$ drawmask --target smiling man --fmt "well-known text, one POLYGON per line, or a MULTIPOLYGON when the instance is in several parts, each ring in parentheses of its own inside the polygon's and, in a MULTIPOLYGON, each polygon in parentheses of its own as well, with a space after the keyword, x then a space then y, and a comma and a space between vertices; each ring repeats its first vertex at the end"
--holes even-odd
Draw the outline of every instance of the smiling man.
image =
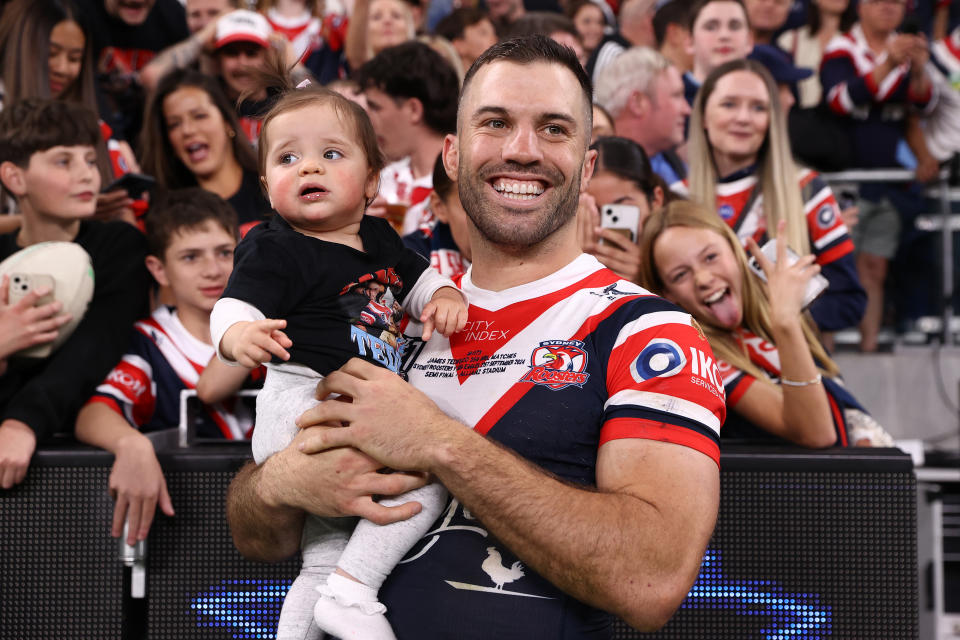
POLYGON ((253 558, 278 559, 296 551, 304 511, 326 516, 357 514, 384 523, 408 517, 419 505, 370 500, 371 494, 394 494, 419 480, 410 474, 375 474, 380 466, 434 474, 454 496, 436 525, 392 573, 380 593, 397 638, 611 638, 611 611, 642 630, 657 628, 669 619, 692 585, 715 521, 718 501, 718 432, 726 411, 710 349, 687 314, 612 273, 579 250, 575 217, 580 186, 592 172, 590 82, 571 51, 541 36, 500 42, 481 56, 465 76, 456 134, 445 138, 443 156, 448 175, 455 177, 468 218, 473 265, 461 282, 471 301, 467 329, 449 338, 432 339, 406 368, 410 382, 354 360, 325 379, 317 393, 350 395, 352 403, 324 402, 299 418, 304 430, 289 448, 239 473, 228 496, 228 515, 238 549, 253 558), (333 421, 345 428, 315 426, 333 421))

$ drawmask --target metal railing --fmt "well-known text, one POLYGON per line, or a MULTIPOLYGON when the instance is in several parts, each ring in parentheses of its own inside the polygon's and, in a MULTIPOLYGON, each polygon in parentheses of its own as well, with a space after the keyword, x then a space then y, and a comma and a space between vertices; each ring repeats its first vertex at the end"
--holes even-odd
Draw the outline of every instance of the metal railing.
MULTIPOLYGON (((952 304, 954 285, 954 265, 952 232, 960 229, 960 220, 954 221, 951 217, 951 201, 960 201, 960 189, 951 189, 949 183, 950 171, 942 168, 936 181, 929 183, 925 192, 925 196, 939 201, 940 209, 938 215, 924 216, 917 220, 919 229, 940 231, 942 256, 941 281, 942 307, 940 321, 940 339, 944 345, 953 344, 953 334, 951 330, 953 313, 952 304)), ((830 185, 872 183, 909 183, 915 180, 913 171, 905 169, 859 169, 838 172, 820 174, 830 185)))

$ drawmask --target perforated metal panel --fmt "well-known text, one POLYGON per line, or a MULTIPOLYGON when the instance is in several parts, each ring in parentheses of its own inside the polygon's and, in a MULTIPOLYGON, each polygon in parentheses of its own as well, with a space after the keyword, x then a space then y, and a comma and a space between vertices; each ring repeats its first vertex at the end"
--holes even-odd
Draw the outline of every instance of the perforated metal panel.
POLYGON ((33 465, 24 483, 11 490, 0 490, 0 638, 20 640, 62 638, 117 638, 121 637, 122 570, 116 541, 108 536, 113 506, 106 492, 109 468, 95 467, 65 468, 33 465))
POLYGON ((915 481, 912 473, 758 472, 723 472, 720 517, 697 582, 673 620, 657 634, 639 634, 619 624, 615 638, 711 639, 718 640, 818 638, 897 640, 917 638, 917 604, 915 481))
POLYGON ((176 510, 176 518, 160 518, 151 535, 147 567, 149 638, 153 640, 177 640, 218 638, 231 639, 273 638, 283 599, 290 582, 299 570, 299 563, 292 561, 279 564, 253 563, 245 560, 234 548, 224 512, 224 498, 234 471, 175 471, 167 473, 168 485, 176 510))

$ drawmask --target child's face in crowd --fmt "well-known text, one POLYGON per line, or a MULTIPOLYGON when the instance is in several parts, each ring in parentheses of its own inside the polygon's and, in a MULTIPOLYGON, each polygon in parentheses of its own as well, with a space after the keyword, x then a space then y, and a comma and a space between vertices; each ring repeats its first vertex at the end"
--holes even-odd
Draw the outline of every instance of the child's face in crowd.
POLYGON ((409 32, 408 21, 408 13, 403 6, 400 0, 374 0, 370 7, 369 18, 367 32, 368 43, 375 54, 386 48, 403 43, 408 39, 409 32))
POLYGON ((264 179, 271 205, 292 227, 304 234, 335 241, 344 233, 355 234, 357 229, 346 229, 351 225, 359 225, 368 201, 376 196, 378 176, 371 172, 364 151, 356 139, 351 124, 343 121, 331 104, 313 104, 275 116, 260 137, 268 143, 264 179))
POLYGON ((170 93, 163 101, 162 108, 169 141, 178 159, 198 178, 205 178, 213 176, 225 165, 228 155, 232 153, 227 126, 220 111, 206 92, 198 87, 185 86, 170 93))
POLYGON ((95 148, 87 145, 57 146, 32 154, 26 169, 16 168, 16 178, 7 185, 17 198, 24 213, 52 221, 68 222, 91 217, 94 212, 101 181, 95 148))
POLYGON ((653 246, 654 261, 658 274, 664 284, 664 297, 678 305, 702 322, 721 328, 732 329, 740 325, 742 320, 742 290, 743 276, 737 258, 725 238, 711 229, 676 226, 664 230, 657 239, 653 246))
POLYGON ((183 228, 173 234, 162 261, 154 256, 147 257, 147 265, 159 284, 171 287, 178 309, 182 312, 188 309, 209 314, 224 290, 233 268, 233 257, 236 241, 228 231, 212 220, 208 220, 197 228, 183 228))
POLYGON ((743 9, 738 3, 721 0, 707 4, 702 9, 693 25, 691 41, 691 53, 694 59, 695 68, 702 70, 704 76, 719 65, 731 60, 745 57, 752 49, 752 37, 748 28, 746 16, 743 9))
POLYGON ((50 34, 50 44, 48 61, 49 83, 52 98, 59 98, 64 92, 70 88, 80 73, 83 61, 85 41, 84 32, 77 23, 71 20, 65 20, 56 24, 50 34))
POLYGON ((157 0, 104 0, 104 6, 108 14, 115 16, 128 25, 135 26, 145 22, 156 1, 157 0))
POLYGON ((707 98, 704 114, 704 125, 719 169, 725 164, 721 159, 726 158, 735 164, 749 164, 756 160, 757 154, 766 137, 770 122, 770 96, 762 79, 750 71, 736 71, 725 75, 718 80, 711 95, 707 98))
MULTIPOLYGON (((251 73, 251 69, 264 69, 266 62, 266 49, 258 44, 250 42, 232 42, 217 50, 217 57, 219 61, 221 75, 227 88, 228 96, 237 97, 246 91, 255 88, 257 83, 251 73)), ((253 95, 253 99, 260 99, 265 96, 253 95)))

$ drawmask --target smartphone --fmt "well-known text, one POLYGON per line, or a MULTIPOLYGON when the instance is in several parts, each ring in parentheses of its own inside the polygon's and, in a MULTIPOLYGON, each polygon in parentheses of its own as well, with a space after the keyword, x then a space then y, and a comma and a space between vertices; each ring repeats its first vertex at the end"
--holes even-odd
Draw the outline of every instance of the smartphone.
POLYGON ((127 173, 112 182, 101 190, 105 193, 119 189, 126 190, 131 199, 140 199, 144 193, 152 190, 156 182, 154 178, 148 175, 135 173, 127 173))
POLYGON ((640 209, 633 205, 613 204, 602 205, 600 212, 600 226, 605 229, 609 229, 618 233, 633 242, 635 242, 639 232, 640 222, 640 209))
POLYGON ((10 276, 8 290, 8 301, 10 305, 14 305, 32 291, 41 288, 48 288, 50 292, 37 300, 34 306, 41 306, 53 302, 55 298, 54 294, 55 280, 52 276, 45 274, 14 273, 10 276))
MULTIPOLYGON (((808 283, 803 302, 804 309, 817 298, 829 285, 829 281, 821 274, 816 274, 808 283)), ((771 239, 766 242, 760 250, 771 262, 776 263, 777 259, 776 239, 771 239)), ((750 256, 748 263, 752 271, 762 280, 766 282, 766 275, 761 268, 755 258, 750 256)), ((788 263, 789 266, 793 264, 800 258, 790 247, 786 247, 788 263)))

